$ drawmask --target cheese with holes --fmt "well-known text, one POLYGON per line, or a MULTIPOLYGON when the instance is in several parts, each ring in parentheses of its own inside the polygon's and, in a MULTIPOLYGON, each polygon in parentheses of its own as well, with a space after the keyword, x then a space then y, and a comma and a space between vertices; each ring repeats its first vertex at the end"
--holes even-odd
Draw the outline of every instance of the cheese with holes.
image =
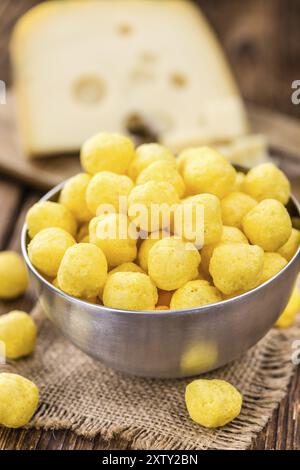
POLYGON ((180 0, 101 0, 70 1, 45 2, 29 11, 18 23, 14 31, 11 48, 17 98, 19 127, 25 151, 28 155, 37 156, 77 151, 87 138, 100 131, 140 134, 147 134, 176 151, 186 146, 228 141, 247 132, 247 125, 244 107, 231 72, 215 36, 198 8, 188 1, 180 0))

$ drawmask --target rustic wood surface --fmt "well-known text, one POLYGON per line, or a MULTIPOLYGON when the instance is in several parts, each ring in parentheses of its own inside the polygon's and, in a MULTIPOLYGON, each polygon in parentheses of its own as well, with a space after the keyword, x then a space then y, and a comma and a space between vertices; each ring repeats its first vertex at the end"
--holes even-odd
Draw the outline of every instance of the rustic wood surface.
MULTIPOLYGON (((290 98, 290 85, 292 80, 300 78, 299 62, 299 25, 300 3, 296 0, 273 0, 267 3, 260 0, 246 0, 242 2, 235 0, 198 0, 201 5, 212 21, 229 55, 245 97, 257 103, 300 116, 300 107, 292 106, 290 98)), ((267 426, 259 435, 253 444, 252 449, 300 449, 300 373, 299 368, 291 382, 287 395, 273 415, 267 426)), ((69 431, 11 430, 0 428, 0 449, 125 449, 131 446, 118 439, 105 443, 99 436, 91 440, 84 439, 69 431)), ((19 250, 20 230, 27 208, 40 197, 40 193, 25 185, 0 175, 0 250, 10 248, 19 250)), ((18 16, 38 1, 34 0, 17 1, 13 0, 0 0, 0 79, 10 81, 7 45, 11 29, 18 16)), ((30 309, 35 299, 31 291, 26 296, 14 302, 0 302, 0 314, 15 308, 30 309)), ((294 188, 299 195, 299 183, 297 178, 294 182, 294 188)))

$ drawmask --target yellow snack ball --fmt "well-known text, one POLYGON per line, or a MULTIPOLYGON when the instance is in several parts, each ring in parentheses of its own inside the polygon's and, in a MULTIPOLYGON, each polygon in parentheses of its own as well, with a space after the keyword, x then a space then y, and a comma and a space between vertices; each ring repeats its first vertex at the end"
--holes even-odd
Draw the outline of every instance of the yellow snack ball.
POLYGON ((109 215, 95 217, 90 223, 90 242, 98 246, 104 253, 107 259, 108 264, 110 268, 118 267, 121 264, 134 261, 137 254, 137 240, 131 236, 129 229, 129 221, 126 215, 120 214, 107 214, 109 215))
POLYGON ((137 260, 143 271, 147 273, 148 271, 148 257, 150 249, 152 248, 157 241, 162 239, 165 236, 167 236, 167 232, 163 231, 159 231, 153 232, 148 234, 148 238, 144 239, 140 245, 138 252, 137 260))
POLYGON ((120 197, 127 198, 134 185, 131 179, 126 176, 117 174, 107 171, 102 171, 93 176, 87 188, 86 195, 86 199, 87 205, 91 213, 95 215, 99 206, 102 205, 110 205, 118 211, 120 206, 120 197))
POLYGON ((198 149, 198 153, 196 157, 192 158, 188 158, 184 166, 183 177, 188 194, 210 193, 215 195, 220 198, 224 197, 233 190, 234 184, 236 177, 236 172, 232 165, 218 152, 211 148, 203 147, 198 149))
POLYGON ((154 310, 156 305, 158 296, 156 287, 151 280, 146 274, 135 272, 118 272, 109 276, 104 288, 103 297, 103 303, 105 306, 115 308, 127 310, 141 311, 150 309, 154 310))
POLYGON ((261 201, 264 199, 276 199, 285 205, 288 201, 290 196, 290 184, 287 178, 281 170, 276 167, 273 163, 264 163, 252 168, 247 174, 243 186, 244 191, 257 200, 261 201))
POLYGON ((29 380, 17 374, 2 372, 4 373, 0 373, 0 425, 10 428, 18 428, 26 425, 31 419, 36 410, 39 400, 39 392, 37 386, 29 380))
POLYGON ((176 160, 175 157, 171 151, 165 147, 159 144, 155 143, 147 143, 139 146, 136 150, 136 156, 133 160, 129 167, 128 172, 129 177, 134 181, 135 181, 139 174, 152 163, 158 161, 165 161, 171 163, 175 168, 176 164, 176 160))
POLYGON ((197 158, 201 158, 201 154, 203 147, 191 147, 185 149, 181 152, 179 154, 177 158, 176 159, 176 167, 180 174, 183 174, 183 172, 185 168, 186 163, 191 160, 196 160, 197 158))
POLYGON ((72 246, 66 251, 59 267, 57 278, 60 289, 70 295, 85 299, 92 297, 97 296, 105 284, 107 277, 107 262, 103 251, 95 245, 87 243, 80 243, 72 246))
POLYGON ((294 288, 291 296, 287 305, 275 324, 276 327, 281 328, 287 328, 293 324, 295 316, 296 316, 300 309, 300 294, 297 288, 294 288))
POLYGON ((155 162, 151 164, 141 172, 137 178, 136 183, 138 185, 143 184, 149 181, 166 181, 173 185, 177 192, 180 198, 184 195, 185 191, 185 185, 183 180, 181 176, 176 169, 173 162, 172 163, 165 160, 161 160, 155 162))
POLYGON ((265 199, 258 204, 246 214, 242 221, 243 231, 252 244, 258 245, 264 249, 264 251, 275 252, 286 243, 291 235, 292 229, 291 219, 285 207, 278 201, 274 199, 265 199))
POLYGON ((24 293, 28 286, 28 276, 26 268, 24 262, 22 258, 18 253, 11 251, 4 251, 0 253, 0 298, 5 299, 12 299, 17 297, 24 293))
POLYGON ((244 193, 240 192, 232 192, 224 198, 221 201, 222 220, 225 225, 242 228, 242 222, 243 218, 251 209, 257 205, 257 201, 248 195, 244 193))
POLYGON ((80 158, 82 166, 86 172, 92 175, 102 171, 109 171, 120 174, 125 174, 130 164, 135 156, 134 146, 132 141, 125 136, 112 133, 98 133, 86 141, 83 145, 81 151, 80 158))
POLYGON ((37 332, 37 328, 30 315, 21 311, 15 310, 0 316, 0 342, 2 341, 5 345, 5 354, 8 359, 17 359, 21 357, 26 356, 32 353, 35 347, 37 332))
POLYGON ((197 240, 197 237, 202 238, 205 245, 217 242, 221 238, 222 232, 222 227, 221 208, 219 199, 214 194, 201 194, 189 197, 183 200, 174 213, 173 226, 174 233, 187 240, 194 242, 197 240), (199 235, 202 233, 203 237, 199 235))
POLYGON ((292 231, 290 236, 286 243, 279 248, 278 253, 282 256, 288 261, 290 261, 298 249, 300 244, 300 232, 296 229, 292 228, 292 231))
POLYGON ((179 196, 173 185, 166 181, 166 182, 149 181, 149 182, 134 187, 130 193, 128 199, 128 214, 130 218, 135 224, 136 226, 145 231, 153 232, 170 224, 171 216, 172 206, 179 203, 179 196), (144 209, 141 213, 140 206, 144 209), (167 223, 163 222, 167 219, 167 223))
POLYGON ((127 262, 120 265, 113 269, 109 272, 109 275, 111 275, 117 272, 135 272, 144 273, 143 269, 139 266, 136 264, 132 262, 127 262))
POLYGON ((89 223, 86 223, 82 225, 78 230, 76 238, 77 242, 81 242, 83 238, 85 238, 88 234, 89 236, 89 223))
POLYGON ((28 246, 28 252, 29 258, 33 265, 42 273, 47 276, 52 277, 56 276, 62 259, 67 249, 76 243, 75 239, 67 232, 60 228, 52 227, 54 228, 47 228, 42 230, 33 238, 28 246))
POLYGON ((35 204, 30 208, 28 212, 26 217, 26 221, 28 228, 29 235, 32 239, 40 230, 51 227, 58 227, 63 229, 70 233, 72 236, 76 236, 77 225, 74 217, 70 210, 66 207, 58 203, 53 202, 49 201, 43 201, 35 204))
POLYGON ((264 259, 264 254, 262 249, 258 246, 253 245, 248 245, 244 243, 226 243, 216 247, 211 258, 209 266, 209 271, 213 279, 215 286, 223 293, 229 295, 247 291, 255 287, 260 283, 263 271, 264 259))
POLYGON ((88 174, 84 173, 80 173, 69 179, 65 184, 61 191, 59 199, 59 203, 66 207, 71 211, 79 223, 87 222, 91 219, 93 215, 90 211, 87 206, 86 199, 86 191, 91 178, 88 174))
POLYGON ((175 238, 163 238, 154 245, 149 252, 148 259, 148 271, 151 278, 159 288, 168 291, 177 289, 181 287, 187 282, 197 277, 198 273, 198 269, 201 259, 200 255, 197 249, 191 244, 175 238))
POLYGON ((268 253, 264 253, 264 263, 263 272, 262 276, 261 283, 263 283, 270 279, 274 276, 285 267, 287 263, 286 259, 277 253, 274 253, 270 252, 268 253))
POLYGON ((185 399, 188 412, 192 420, 205 427, 210 428, 215 428, 223 426, 235 419, 240 413, 242 405, 242 396, 234 386, 223 380, 215 379, 211 380, 201 379, 197 379, 186 386, 185 399))
POLYGON ((222 300, 221 294, 216 287, 210 285, 207 281, 203 280, 194 280, 188 282, 183 286, 177 290, 175 292, 172 297, 170 305, 171 310, 187 309, 218 302, 222 300))
POLYGON ((219 242, 206 245, 202 248, 201 253, 201 269, 203 270, 203 274, 205 275, 209 274, 209 265, 214 249, 221 244, 228 243, 243 243, 248 244, 248 240, 241 230, 237 228, 224 225, 221 238, 219 242))
POLYGON ((245 174, 241 172, 237 172, 236 175, 236 176, 233 189, 234 192, 241 192, 243 191, 243 187, 245 179, 245 174))

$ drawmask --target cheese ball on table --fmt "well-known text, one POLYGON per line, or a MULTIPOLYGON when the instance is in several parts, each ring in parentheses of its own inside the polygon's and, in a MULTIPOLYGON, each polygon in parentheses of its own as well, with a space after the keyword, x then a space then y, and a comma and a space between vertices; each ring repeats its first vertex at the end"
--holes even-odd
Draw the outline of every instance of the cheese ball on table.
POLYGON ((158 288, 168 291, 174 290, 180 288, 187 282, 198 277, 198 269, 201 259, 200 255, 196 248, 191 243, 187 243, 181 240, 173 238, 164 238, 156 243, 150 250, 148 258, 148 269, 149 275, 153 280, 158 288))
POLYGON ((286 205, 290 196, 290 184, 287 178, 282 171, 277 168, 273 163, 263 163, 251 169, 247 174, 243 184, 244 191, 258 201, 262 201, 264 199, 275 199, 279 201, 284 205, 286 205))
POLYGON ((233 190, 236 177, 236 172, 232 165, 218 152, 211 148, 203 147, 198 149, 198 155, 193 158, 188 158, 184 166, 183 173, 183 177, 188 194, 209 193, 213 194, 220 198, 223 198, 233 190))
POLYGON ((129 222, 127 216, 122 214, 108 214, 110 215, 95 217, 90 223, 90 242, 98 246, 104 253, 107 259, 108 264, 111 269, 121 264, 134 261, 137 254, 136 239, 133 238, 129 232, 129 222))
POLYGON ((248 195, 241 192, 232 192, 224 198, 221 201, 222 220, 225 225, 236 227, 240 229, 242 228, 242 222, 243 218, 251 209, 257 205, 257 201, 248 195))
POLYGON ((153 163, 157 161, 165 161, 172 164, 175 169, 176 165, 176 161, 175 157, 171 151, 167 148, 159 144, 155 143, 147 143, 139 146, 136 150, 136 156, 131 163, 128 170, 128 174, 131 179, 135 181, 139 174, 146 168, 153 163))
POLYGON ((21 311, 15 310, 0 316, 0 342, 2 341, 5 345, 5 354, 8 359, 17 359, 28 355, 32 353, 35 347, 37 332, 37 328, 30 315, 21 311))
POLYGON ((73 215, 69 209, 61 204, 49 201, 43 201, 35 204, 30 208, 28 212, 26 217, 26 221, 30 238, 33 238, 37 233, 43 229, 51 227, 56 227, 61 228, 65 230, 75 237, 77 228, 77 224, 73 215))
POLYGON ((263 283, 270 279, 283 269, 286 265, 287 263, 286 259, 277 253, 267 252, 269 253, 264 253, 264 263, 263 272, 262 276, 261 283, 263 283))
POLYGON ((93 215, 96 215, 97 210, 100 205, 110 205, 117 211, 119 211, 120 205, 120 197, 127 198, 134 185, 131 179, 124 175, 120 175, 107 171, 103 171, 94 175, 89 184, 86 193, 86 200, 88 208, 93 215))
POLYGON ((156 287, 150 278, 145 274, 134 272, 118 272, 109 276, 104 288, 103 297, 103 304, 108 307, 116 308, 126 310, 142 311, 145 310, 154 310, 156 305, 158 296, 156 287))
POLYGON ((209 266, 209 271, 213 279, 214 284, 223 294, 230 295, 237 293, 245 292, 257 286, 261 281, 263 272, 264 258, 263 250, 258 246, 254 246, 241 243, 227 243, 216 247, 211 258, 209 266))
POLYGON ((119 174, 126 174, 128 168, 135 156, 134 146, 131 140, 125 136, 117 134, 103 132, 95 135, 85 142, 82 147, 80 156, 81 164, 85 171, 91 175, 95 174, 102 171, 110 171, 119 174))
POLYGON ((210 428, 215 428, 223 426, 235 419, 240 413, 242 405, 242 396, 234 386, 223 380, 214 379, 212 380, 200 379, 194 381, 187 385, 185 394, 185 398, 187 409, 192 420, 205 427, 210 428))
POLYGON ((24 293, 28 286, 29 281, 27 271, 24 262, 22 258, 18 253, 11 251, 4 251, 0 253, 0 299, 12 299, 16 298, 24 293))
POLYGON ((264 251, 275 252, 286 243, 291 235, 292 227, 290 216, 286 209, 282 204, 282 203, 274 199, 265 199, 258 204, 246 214, 242 221, 243 231, 252 244, 258 245, 264 249, 264 251))
POLYGON ((300 294, 296 286, 293 290, 292 294, 287 305, 279 318, 276 323, 275 326, 279 328, 287 328, 291 326, 294 322, 294 320, 297 314, 300 310, 300 294))
POLYGON ((26 425, 31 419, 36 410, 39 400, 39 392, 37 386, 29 380, 17 374, 7 373, 0 373, 0 425, 10 428, 18 428, 26 425))
POLYGON ((75 239, 66 231, 60 228, 53 227, 44 229, 37 233, 28 246, 28 255, 33 265, 43 274, 52 278, 56 276, 62 259, 67 249, 76 243, 75 239))
POLYGON ((173 185, 178 194, 180 198, 184 196, 185 190, 185 185, 183 179, 174 166, 173 162, 171 162, 161 160, 150 164, 150 165, 141 172, 137 178, 136 183, 138 185, 143 184, 149 181, 166 181, 173 185))
POLYGON ((58 272, 57 279, 60 289, 68 294, 79 298, 86 299, 96 296, 98 296, 106 281, 107 277, 107 262, 104 254, 100 248, 95 245, 86 243, 78 243, 67 249, 61 262, 58 272))
POLYGON ((287 242, 279 248, 278 253, 282 256, 288 261, 290 261, 298 249, 300 244, 300 232, 297 230, 293 228, 290 236, 287 242))
POLYGON ((171 301, 170 306, 170 310, 187 309, 218 302, 222 300, 221 294, 216 287, 210 285, 207 281, 203 280, 194 280, 188 282, 183 286, 174 292, 171 301))
POLYGON ((82 223, 90 221, 93 216, 92 212, 88 209, 86 201, 86 191, 91 178, 88 174, 84 173, 80 173, 69 179, 66 183, 61 191, 59 199, 59 203, 66 207, 71 211, 78 222, 82 223))

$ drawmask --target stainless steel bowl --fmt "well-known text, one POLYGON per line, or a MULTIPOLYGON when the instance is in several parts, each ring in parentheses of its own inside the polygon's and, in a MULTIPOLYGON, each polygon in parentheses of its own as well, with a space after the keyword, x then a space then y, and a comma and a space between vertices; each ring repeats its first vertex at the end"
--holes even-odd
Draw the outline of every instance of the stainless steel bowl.
MULTIPOLYGON (((296 280, 300 265, 300 248, 282 271, 266 283, 242 295, 222 302, 188 310, 144 312, 124 311, 91 304, 63 293, 46 280, 32 265, 27 254, 28 235, 26 224, 22 231, 22 251, 41 304, 47 316, 72 343, 86 353, 110 367, 126 373, 140 376, 172 378, 196 375, 215 369, 234 360, 258 341, 268 332, 286 305, 296 280)), ((300 218, 299 205, 293 196, 287 206, 292 217, 300 218)), ((43 200, 56 200, 62 187, 59 185, 46 194, 43 200)))

